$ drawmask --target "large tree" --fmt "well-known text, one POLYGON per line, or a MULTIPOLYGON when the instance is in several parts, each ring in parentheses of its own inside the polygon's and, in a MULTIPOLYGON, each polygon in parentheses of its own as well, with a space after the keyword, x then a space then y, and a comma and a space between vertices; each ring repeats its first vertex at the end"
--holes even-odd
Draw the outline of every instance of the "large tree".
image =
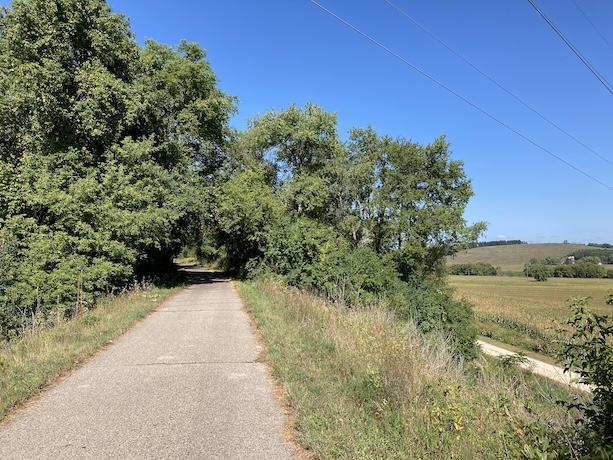
POLYGON ((4 309, 73 304, 77 296, 82 299, 120 286, 137 274, 152 274, 165 266, 187 236, 187 229, 199 229, 198 218, 206 205, 198 191, 213 180, 223 157, 222 147, 229 134, 227 123, 235 102, 217 87, 217 80, 200 46, 184 42, 174 48, 149 41, 141 48, 135 41, 127 18, 114 12, 104 0, 14 0, 9 8, 0 9, 0 143, 0 253, 11 254, 0 270, 6 269, 12 282, 0 292, 0 301, 4 309))
POLYGON ((271 185, 286 204, 288 212, 298 218, 308 218, 329 226, 345 237, 351 247, 370 247, 378 254, 392 260, 403 279, 441 276, 444 257, 454 253, 471 241, 475 241, 485 227, 482 222, 469 226, 463 217, 464 210, 473 193, 470 180, 465 175, 461 161, 452 159, 448 144, 442 136, 426 146, 400 138, 379 135, 372 128, 351 130, 347 142, 341 143, 337 130, 336 116, 313 104, 307 104, 304 109, 292 105, 287 109, 268 112, 252 122, 250 129, 242 136, 242 148, 251 154, 251 164, 269 164, 268 170, 277 171, 271 185))

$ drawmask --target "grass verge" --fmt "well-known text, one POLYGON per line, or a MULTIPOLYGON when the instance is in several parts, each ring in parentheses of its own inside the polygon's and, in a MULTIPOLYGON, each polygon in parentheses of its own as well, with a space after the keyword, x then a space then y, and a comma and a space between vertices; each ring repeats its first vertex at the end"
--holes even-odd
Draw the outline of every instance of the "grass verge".
POLYGON ((447 353, 442 339, 424 337, 413 325, 399 322, 387 311, 379 309, 350 310, 329 303, 300 291, 285 289, 271 282, 237 282, 248 310, 254 317, 267 347, 265 358, 271 365, 275 376, 284 387, 295 414, 295 426, 299 434, 299 441, 317 458, 479 459, 540 458, 553 453, 572 452, 575 416, 556 404, 556 400, 569 398, 569 392, 565 388, 484 357, 472 363, 457 362, 447 353))
POLYGON ((156 308, 179 288, 144 287, 135 289, 120 295, 103 299, 96 308, 86 312, 71 320, 49 328, 40 329, 14 341, 0 344, 0 420, 2 420, 14 409, 36 395, 44 388, 94 354, 156 308))

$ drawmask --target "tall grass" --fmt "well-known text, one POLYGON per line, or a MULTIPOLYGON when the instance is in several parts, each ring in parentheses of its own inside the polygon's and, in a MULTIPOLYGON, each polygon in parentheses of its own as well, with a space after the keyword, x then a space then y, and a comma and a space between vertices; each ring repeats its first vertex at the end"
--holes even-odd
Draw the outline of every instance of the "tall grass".
POLYGON ((139 286, 120 295, 103 299, 95 309, 81 313, 68 321, 58 317, 54 326, 36 328, 11 341, 0 343, 0 420, 4 419, 9 412, 36 394, 63 374, 77 366, 153 310, 178 289, 158 288, 151 286, 139 286))
POLYGON ((300 291, 283 289, 270 281, 238 282, 238 287, 257 323, 267 346, 266 358, 271 364, 275 375, 282 384, 296 413, 295 425, 301 442, 317 458, 405 458, 409 459, 438 458, 480 459, 529 458, 526 449, 539 453, 565 452, 572 458, 574 416, 555 404, 555 400, 569 397, 566 390, 550 382, 539 380, 516 369, 504 369, 482 358, 472 364, 455 361, 447 351, 443 337, 424 337, 414 325, 398 322, 389 311, 377 308, 354 310, 335 305, 300 291))

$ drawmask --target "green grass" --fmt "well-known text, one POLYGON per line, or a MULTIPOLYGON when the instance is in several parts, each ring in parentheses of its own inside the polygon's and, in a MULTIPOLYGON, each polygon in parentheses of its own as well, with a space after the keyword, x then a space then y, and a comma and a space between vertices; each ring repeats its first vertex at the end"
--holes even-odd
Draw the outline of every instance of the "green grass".
POLYGON ((269 362, 295 413, 295 425, 301 442, 315 458, 326 458, 489 459, 519 458, 525 445, 538 450, 563 450, 572 444, 575 431, 573 416, 556 404, 556 400, 570 397, 565 388, 515 369, 502 369, 497 362, 483 357, 473 363, 458 362, 448 354, 441 340, 422 336, 412 324, 398 322, 389 312, 378 308, 351 310, 329 303, 298 290, 288 290, 270 282, 237 282, 248 310, 254 317, 266 345, 265 360, 269 362))
POLYGON ((22 404, 69 371, 79 365, 156 308, 167 298, 179 289, 147 287, 134 289, 127 293, 102 300, 97 308, 86 312, 71 320, 49 328, 42 328, 27 334, 24 337, 0 344, 0 420, 4 419, 11 411, 22 404))
MULTIPOLYGON (((453 257, 447 257, 447 265, 482 262, 489 263, 495 267, 501 267, 502 271, 522 272, 525 264, 532 258, 541 259, 548 257, 553 257, 561 259, 575 251, 583 249, 588 249, 588 246, 579 244, 553 243, 545 243, 541 244, 524 244, 512 245, 490 246, 473 248, 459 253, 453 257)), ((598 249, 589 247, 589 249, 598 249)))

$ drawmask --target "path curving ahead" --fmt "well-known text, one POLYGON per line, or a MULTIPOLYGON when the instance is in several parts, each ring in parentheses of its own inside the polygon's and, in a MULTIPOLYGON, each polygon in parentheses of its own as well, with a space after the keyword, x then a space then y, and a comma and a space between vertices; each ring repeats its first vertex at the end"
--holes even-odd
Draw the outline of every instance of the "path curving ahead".
MULTIPOLYGON (((581 375, 575 372, 564 372, 563 368, 553 365, 531 358, 526 357, 526 362, 519 366, 554 381, 558 382, 583 391, 589 392, 591 389, 588 385, 582 384, 577 382, 581 375)), ((514 355, 515 353, 504 348, 499 347, 480 340, 476 341, 484 353, 496 357, 514 355)))
POLYGON ((168 301, 91 361, 0 428, 0 459, 294 459, 293 450, 283 440, 282 431, 285 420, 281 409, 274 399, 266 367, 256 361, 260 351, 240 299, 229 281, 202 269, 190 268, 190 286, 168 301))

